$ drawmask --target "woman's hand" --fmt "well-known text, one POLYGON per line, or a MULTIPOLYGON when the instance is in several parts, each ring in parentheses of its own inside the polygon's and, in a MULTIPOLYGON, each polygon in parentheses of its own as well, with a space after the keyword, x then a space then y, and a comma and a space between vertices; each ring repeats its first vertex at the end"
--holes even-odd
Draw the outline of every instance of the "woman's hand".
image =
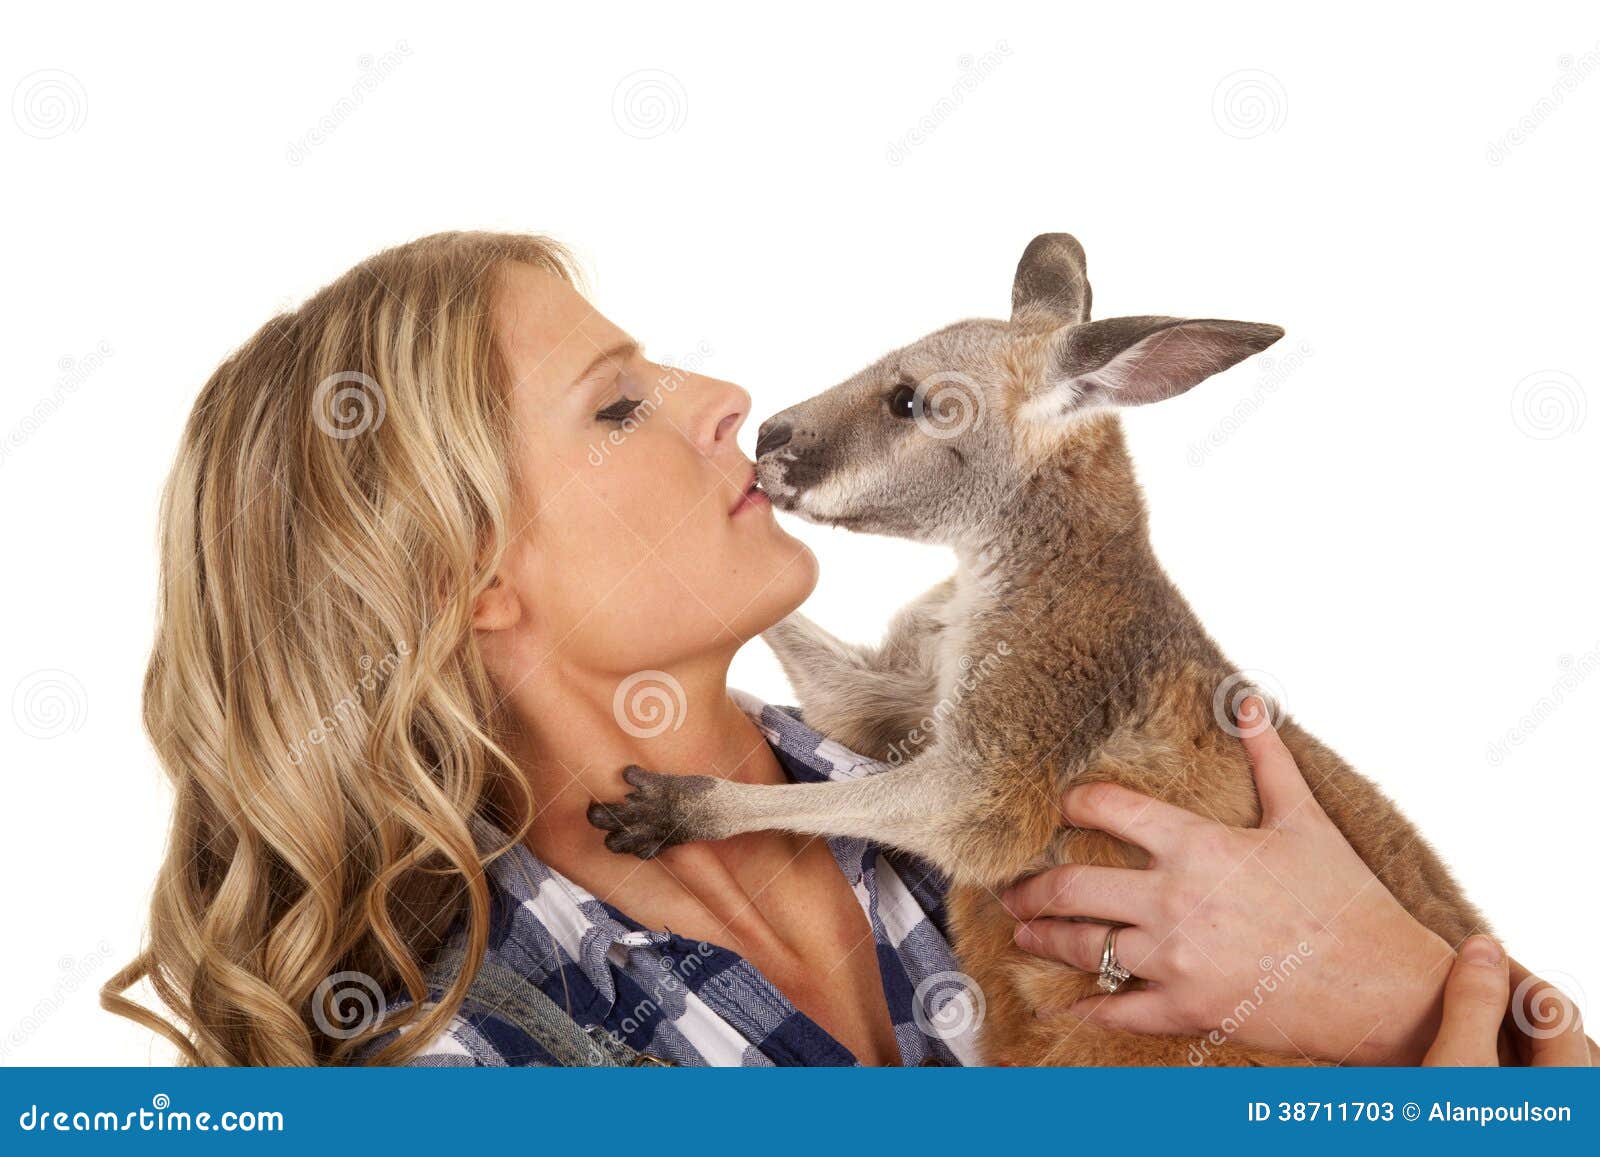
POLYGON ((1224 1039, 1312 1059, 1353 1064, 1418 1064, 1440 1031, 1443 989, 1455 955, 1450 945, 1417 922, 1375 877, 1317 803, 1286 747, 1268 723, 1263 702, 1253 697, 1239 713, 1263 811, 1259 828, 1233 828, 1115 785, 1100 783, 1071 789, 1064 798, 1064 814, 1076 826, 1103 830, 1146 850, 1152 859, 1144 870, 1066 864, 1020 881, 1003 899, 1020 921, 1016 943, 1029 951, 1097 972, 1107 926, 1061 919, 1073 916, 1123 924, 1116 941, 1117 958, 1148 987, 1079 1002, 1070 1012, 1099 1024, 1138 1032, 1224 1039))
POLYGON ((1422 1063, 1432 1066, 1496 1066, 1502 1063, 1537 1066, 1590 1066, 1600 1051, 1583 1033, 1578 1008, 1559 989, 1536 977, 1506 955, 1495 941, 1482 935, 1470 937, 1463 943, 1444 989, 1443 1025, 1422 1063))

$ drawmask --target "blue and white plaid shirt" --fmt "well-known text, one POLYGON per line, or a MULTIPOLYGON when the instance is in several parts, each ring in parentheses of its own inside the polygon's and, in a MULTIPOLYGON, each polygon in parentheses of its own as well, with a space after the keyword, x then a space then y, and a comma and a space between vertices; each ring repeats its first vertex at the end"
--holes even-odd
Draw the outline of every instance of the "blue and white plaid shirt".
MULTIPOLYGON (((598 1026, 638 1051, 681 1065, 762 1066, 839 1066, 859 1063, 853 1054, 797 1008, 749 961, 725 948, 646 928, 538 860, 525 846, 518 845, 487 867, 492 897, 487 959, 528 979, 585 1027, 598 1026)), ((943 876, 926 863, 854 838, 831 838, 827 842, 870 922, 886 999, 904 1065, 977 1063, 973 1031, 982 1018, 975 987, 961 975, 946 936, 943 876)), ((887 765, 861 757, 804 725, 796 713, 733 691, 734 699, 760 727, 789 778, 797 783, 852 779, 884 770, 887 765)), ((476 1011, 460 1015, 409 1063, 434 1066, 498 1066, 552 1064, 554 1058, 521 1030, 489 1013, 476 1011)), ((485 825, 484 836, 501 844, 505 838, 485 825)))

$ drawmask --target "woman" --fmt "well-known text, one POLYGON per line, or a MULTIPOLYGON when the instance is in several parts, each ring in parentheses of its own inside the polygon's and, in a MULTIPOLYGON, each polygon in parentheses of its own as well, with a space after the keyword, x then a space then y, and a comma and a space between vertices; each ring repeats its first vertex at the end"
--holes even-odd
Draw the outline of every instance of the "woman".
MULTIPOLYGON (((814 557, 778 526, 735 439, 751 408, 740 387, 657 365, 579 294, 566 253, 542 237, 453 232, 381 252, 260 331, 215 372, 194 407, 164 501, 161 621, 145 684, 145 723, 176 790, 172 837, 153 901, 148 948, 103 990, 104 1004, 165 1034, 193 1064, 546 1063, 567 1059, 521 1017, 468 1002, 475 980, 533 989, 600 1041, 678 1064, 953 1064, 972 1057, 970 1031, 926 1004, 957 966, 945 937, 939 880, 922 864, 854 842, 769 832, 674 848, 650 862, 610 854, 584 815, 590 800, 617 798, 629 763, 770 783, 858 774, 862 761, 811 732, 793 715, 729 692, 724 679, 736 649, 800 605, 817 580, 814 557), (170 1024, 121 995, 143 977, 178 1018, 170 1024)), ((1418 1062, 1437 1028, 1451 951, 1399 909, 1346 847, 1340 877, 1362 900, 1319 888, 1342 841, 1302 806, 1276 827, 1228 835, 1265 851, 1224 868, 1227 846, 1180 812, 1103 793, 1066 801, 1074 822, 1107 827, 1157 852, 1144 881, 1050 873, 1015 891, 1025 947, 1091 968, 1090 926, 1065 923, 1089 888, 1147 936, 1148 951, 1126 960, 1152 989, 1115 996, 1087 1014, 1153 1031, 1209 1031, 1260 954, 1250 931, 1307 919, 1294 892, 1273 891, 1266 873, 1327 905, 1313 914, 1354 948, 1330 950, 1273 1004, 1274 1046, 1332 1060, 1418 1062), (1204 938, 1215 976, 1168 951, 1178 929, 1204 938), (1253 904, 1251 921, 1193 921, 1232 904, 1253 904), (1151 900, 1173 885, 1198 903, 1185 913, 1151 900), (1369 999, 1357 1007, 1342 986, 1359 973, 1369 999)), ((1293 799, 1298 775, 1283 752, 1253 748, 1265 798, 1293 799)))

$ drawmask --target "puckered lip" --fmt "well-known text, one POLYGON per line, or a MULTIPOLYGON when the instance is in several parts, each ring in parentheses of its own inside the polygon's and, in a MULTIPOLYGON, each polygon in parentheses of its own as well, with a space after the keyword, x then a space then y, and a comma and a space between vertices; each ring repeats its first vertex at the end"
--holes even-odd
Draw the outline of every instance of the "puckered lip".
POLYGON ((768 498, 760 488, 756 469, 753 464, 747 464, 744 473, 744 485, 729 510, 730 516, 738 514, 751 507, 768 504, 768 498))

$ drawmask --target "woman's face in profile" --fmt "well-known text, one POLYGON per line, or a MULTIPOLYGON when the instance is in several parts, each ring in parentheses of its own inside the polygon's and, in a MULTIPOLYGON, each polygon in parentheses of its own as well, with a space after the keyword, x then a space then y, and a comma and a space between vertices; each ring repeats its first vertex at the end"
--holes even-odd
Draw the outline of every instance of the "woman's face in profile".
POLYGON ((706 656, 726 655, 798 606, 816 584, 816 562, 809 550, 779 527, 763 495, 750 496, 754 470, 735 440, 750 411, 750 396, 733 384, 658 365, 565 281, 531 265, 509 265, 494 324, 512 379, 510 407, 517 437, 518 496, 500 586, 480 605, 478 626, 492 631, 513 672, 531 675, 534 666, 553 659, 563 668, 626 674, 706 656))

